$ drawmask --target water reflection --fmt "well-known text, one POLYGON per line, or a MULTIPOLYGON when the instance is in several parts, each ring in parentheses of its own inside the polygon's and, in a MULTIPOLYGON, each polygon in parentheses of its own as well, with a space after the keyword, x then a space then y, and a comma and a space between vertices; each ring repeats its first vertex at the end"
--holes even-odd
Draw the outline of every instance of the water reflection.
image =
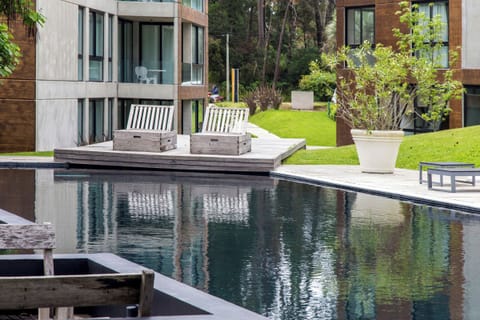
POLYGON ((58 252, 113 252, 198 288, 275 319, 475 319, 480 312, 477 301, 480 296, 480 277, 476 273, 480 258, 480 220, 475 217, 368 195, 275 180, 265 177, 193 176, 178 174, 56 171, 41 170, 35 173, 35 214, 38 221, 50 221, 57 226, 58 252))

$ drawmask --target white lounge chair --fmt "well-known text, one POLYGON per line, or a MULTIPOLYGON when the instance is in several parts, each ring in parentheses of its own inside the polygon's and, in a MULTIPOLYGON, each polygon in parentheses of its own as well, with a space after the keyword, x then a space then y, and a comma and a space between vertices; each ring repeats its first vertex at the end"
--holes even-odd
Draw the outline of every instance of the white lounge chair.
POLYGON ((113 150, 128 151, 161 152, 177 148, 177 132, 173 129, 174 123, 173 123, 175 108, 174 106, 142 105, 131 105, 131 107, 127 123, 127 128, 123 130, 114 130, 113 150))
POLYGON ((239 155, 251 151, 251 136, 246 130, 248 122, 249 108, 223 108, 210 104, 207 108, 205 115, 201 133, 196 133, 191 135, 190 146, 190 152, 193 154, 210 154, 233 155, 239 155))

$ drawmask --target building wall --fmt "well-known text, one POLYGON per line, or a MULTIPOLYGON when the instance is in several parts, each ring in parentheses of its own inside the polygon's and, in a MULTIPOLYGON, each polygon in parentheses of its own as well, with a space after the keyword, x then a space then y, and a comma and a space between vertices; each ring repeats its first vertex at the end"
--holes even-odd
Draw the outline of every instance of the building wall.
POLYGON ((34 150, 35 144, 35 53, 35 37, 27 35, 25 28, 21 22, 11 21, 11 31, 15 38, 15 42, 19 45, 23 56, 14 73, 8 79, 0 79, 0 152, 10 152, 30 150, 34 150))
MULTIPOLYGON (((46 16, 45 25, 40 28, 36 38, 27 38, 22 24, 13 26, 16 39, 22 48, 24 58, 12 77, 4 80, 0 93, 0 152, 13 151, 51 150, 61 147, 72 147, 78 145, 78 104, 80 99, 84 102, 83 140, 88 142, 89 99, 104 99, 113 101, 113 129, 117 128, 118 99, 145 100, 172 100, 181 113, 182 101, 195 100, 206 100, 208 89, 207 81, 208 69, 207 60, 208 36, 208 6, 205 0, 205 13, 184 7, 178 2, 167 3, 149 2, 134 2, 111 0, 36 0, 36 9, 46 16), (132 21, 137 28, 140 22, 169 22, 174 24, 174 35, 176 39, 173 50, 176 58, 173 84, 147 85, 136 83, 119 83, 117 74, 118 66, 118 17, 132 21), (104 81, 96 82, 78 79, 78 6, 85 8, 84 23, 84 58, 83 79, 89 79, 88 53, 89 49, 89 26, 88 11, 93 10, 104 14, 106 26, 109 15, 113 16, 113 74, 112 81, 107 81, 107 57, 104 58, 104 81), (203 27, 205 31, 204 78, 203 85, 182 85, 182 24, 193 24, 203 27)), ((177 112, 177 127, 181 133, 183 119, 182 114, 177 112)), ((107 34, 105 30, 105 57, 107 54, 107 34)), ((107 117, 107 108, 105 107, 105 120, 107 117)))
MULTIPOLYGON (((480 50, 480 46, 475 32, 480 26, 480 2, 476 0, 449 0, 449 50, 460 50, 459 55, 459 60, 457 65, 451 67, 457 69, 456 78, 464 84, 475 85, 480 85, 480 55, 477 54, 480 50)), ((391 32, 392 28, 397 28, 401 26, 398 17, 394 14, 399 9, 398 4, 401 0, 339 0, 337 3, 337 43, 341 45, 345 43, 345 7, 375 6, 375 31, 376 43, 382 43, 386 45, 395 45, 395 39, 391 32)), ((463 126, 463 100, 453 100, 449 103, 452 110, 449 116, 448 125, 449 128, 458 128, 463 126)), ((342 145, 351 144, 352 142, 348 127, 340 120, 337 125, 337 144, 342 145)))

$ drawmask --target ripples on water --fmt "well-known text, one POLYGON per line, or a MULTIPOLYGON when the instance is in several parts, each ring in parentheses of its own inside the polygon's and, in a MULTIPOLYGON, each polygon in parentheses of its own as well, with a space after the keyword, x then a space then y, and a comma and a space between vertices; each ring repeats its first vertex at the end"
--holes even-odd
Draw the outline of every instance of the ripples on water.
POLYGON ((480 281, 478 276, 480 232, 479 220, 475 217, 358 193, 353 193, 261 177, 135 173, 122 174, 81 172, 36 171, 36 216, 39 221, 52 221, 63 231, 58 234, 59 251, 68 252, 112 252, 200 289, 275 319, 473 319, 480 315, 480 281))

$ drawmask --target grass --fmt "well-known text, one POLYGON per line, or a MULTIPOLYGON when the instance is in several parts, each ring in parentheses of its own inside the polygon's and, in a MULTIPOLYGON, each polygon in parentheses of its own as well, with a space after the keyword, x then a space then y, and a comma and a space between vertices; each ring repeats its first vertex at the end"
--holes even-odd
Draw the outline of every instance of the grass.
MULTIPOLYGON (((401 145, 396 165, 396 168, 417 169, 419 161, 449 161, 470 162, 475 164, 475 166, 480 166, 480 126, 473 126, 466 128, 447 130, 437 132, 405 137, 401 145)), ((354 145, 336 148, 316 150, 300 150, 285 161, 286 164, 358 164, 358 160, 354 145)))
POLYGON ((26 152, 8 153, 0 153, 0 156, 38 156, 49 157, 53 157, 53 151, 43 151, 41 152, 26 152))
POLYGON ((282 138, 305 138, 307 145, 318 146, 336 146, 336 123, 332 120, 328 118, 325 111, 305 111, 283 110, 268 110, 266 111, 257 113, 249 118, 249 121, 261 127, 282 138))

